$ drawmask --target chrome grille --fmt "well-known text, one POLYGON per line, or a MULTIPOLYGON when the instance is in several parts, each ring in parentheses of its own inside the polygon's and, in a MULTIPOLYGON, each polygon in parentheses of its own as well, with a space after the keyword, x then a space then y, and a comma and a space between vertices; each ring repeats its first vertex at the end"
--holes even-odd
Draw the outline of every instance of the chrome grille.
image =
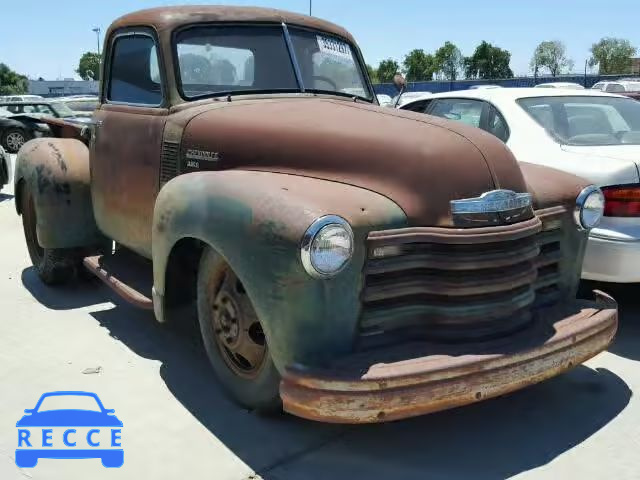
POLYGON ((502 335, 523 327, 532 320, 535 308, 558 301, 561 291, 559 287, 562 231, 560 221, 567 212, 561 207, 539 212, 535 218, 516 225, 478 229, 414 228, 369 234, 369 256, 364 269, 364 287, 361 294, 362 306, 359 329, 361 343, 388 341, 398 337, 422 337, 450 341, 461 341, 502 335))

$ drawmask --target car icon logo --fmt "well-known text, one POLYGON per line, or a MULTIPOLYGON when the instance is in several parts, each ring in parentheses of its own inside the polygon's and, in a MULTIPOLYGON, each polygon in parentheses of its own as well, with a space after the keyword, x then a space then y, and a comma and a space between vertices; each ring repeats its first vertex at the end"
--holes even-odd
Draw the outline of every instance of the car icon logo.
POLYGON ((18 445, 16 449, 15 462, 19 468, 34 468, 40 458, 61 459, 75 459, 100 458, 104 467, 117 468, 122 466, 124 459, 121 437, 123 424, 115 415, 113 409, 106 409, 96 393, 80 391, 56 391, 44 393, 40 398, 33 409, 25 409, 25 414, 16 424, 18 431, 18 445))

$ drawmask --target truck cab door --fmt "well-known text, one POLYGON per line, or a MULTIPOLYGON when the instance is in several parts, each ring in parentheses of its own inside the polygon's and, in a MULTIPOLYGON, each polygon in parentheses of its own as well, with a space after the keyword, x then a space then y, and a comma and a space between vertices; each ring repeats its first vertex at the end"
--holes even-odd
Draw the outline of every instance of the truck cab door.
POLYGON ((115 31, 108 40, 101 96, 101 105, 94 115, 94 127, 91 145, 92 152, 91 171, 92 197, 94 212, 97 224, 103 233, 112 239, 146 257, 151 256, 151 235, 154 204, 159 188, 159 176, 162 138, 168 112, 158 54, 157 39, 151 30, 137 28, 115 31))

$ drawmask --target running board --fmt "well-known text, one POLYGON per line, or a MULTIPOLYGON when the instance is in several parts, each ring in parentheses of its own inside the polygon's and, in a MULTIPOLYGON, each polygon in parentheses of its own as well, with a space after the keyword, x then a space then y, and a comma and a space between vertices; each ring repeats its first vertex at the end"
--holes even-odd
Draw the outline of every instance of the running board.
POLYGON ((140 308, 153 310, 153 303, 151 298, 152 284, 152 265, 150 261, 124 249, 120 249, 113 254, 84 257, 83 263, 87 270, 96 276, 124 300, 140 308))

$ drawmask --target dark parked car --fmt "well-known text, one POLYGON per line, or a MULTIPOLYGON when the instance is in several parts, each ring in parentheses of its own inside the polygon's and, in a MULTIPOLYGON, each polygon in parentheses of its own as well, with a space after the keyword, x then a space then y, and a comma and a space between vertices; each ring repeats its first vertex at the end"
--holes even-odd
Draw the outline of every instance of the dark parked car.
POLYGON ((6 106, 0 104, 0 144, 8 153, 16 153, 25 142, 33 138, 49 135, 50 131, 49 127, 45 124, 38 121, 38 118, 30 115, 14 114, 6 109, 6 106))
POLYGON ((99 101, 97 96, 87 96, 85 97, 67 97, 56 100, 56 101, 64 104, 71 110, 76 117, 91 117, 98 106, 99 101))
POLYGON ((39 121, 42 117, 63 119, 67 121, 81 123, 86 122, 88 118, 79 118, 65 103, 58 101, 31 101, 27 102, 0 102, 0 143, 9 153, 16 153, 25 142, 33 138, 52 135, 50 129, 45 123, 39 121))
POLYGON ((626 92, 620 94, 623 95, 633 99, 637 101, 640 101, 640 92, 626 92))

